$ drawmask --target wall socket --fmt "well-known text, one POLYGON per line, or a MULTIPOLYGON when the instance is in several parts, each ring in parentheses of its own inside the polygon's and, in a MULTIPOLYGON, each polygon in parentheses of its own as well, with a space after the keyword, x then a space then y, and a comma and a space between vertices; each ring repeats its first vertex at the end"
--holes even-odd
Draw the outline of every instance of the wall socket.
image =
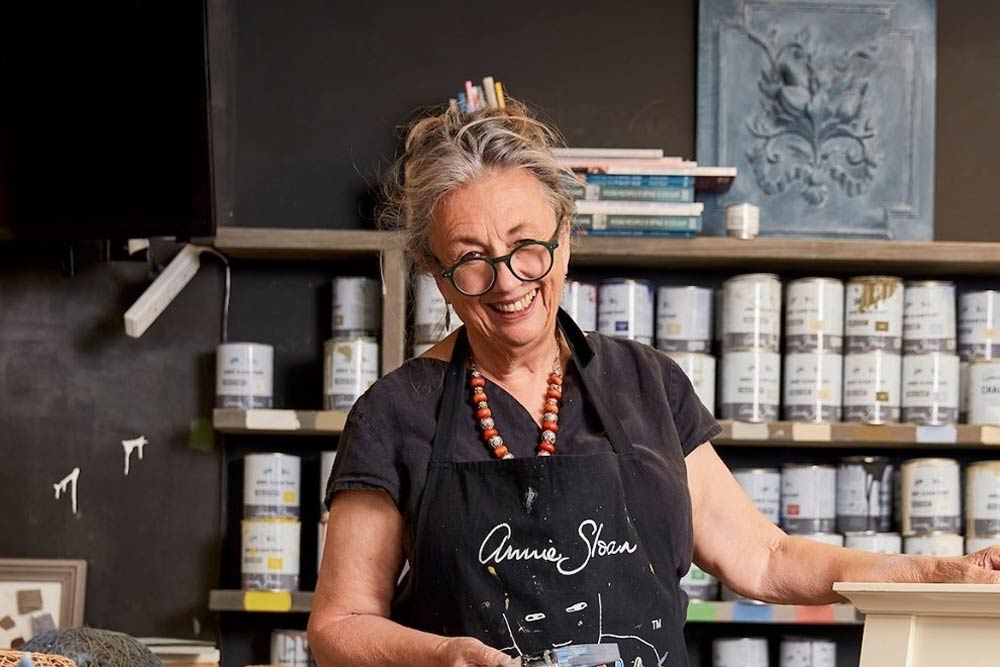
POLYGON ((135 338, 142 336, 149 327, 196 274, 200 266, 200 255, 203 249, 187 243, 141 296, 128 310, 124 316, 126 335, 135 338))

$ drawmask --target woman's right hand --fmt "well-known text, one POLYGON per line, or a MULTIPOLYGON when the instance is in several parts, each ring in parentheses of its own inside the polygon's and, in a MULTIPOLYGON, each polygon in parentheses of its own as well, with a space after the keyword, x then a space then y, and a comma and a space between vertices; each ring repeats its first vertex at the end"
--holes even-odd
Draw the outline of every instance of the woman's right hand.
POLYGON ((472 637, 455 637, 446 639, 441 646, 442 659, 439 663, 440 667, 507 667, 513 662, 507 654, 495 649, 472 637))

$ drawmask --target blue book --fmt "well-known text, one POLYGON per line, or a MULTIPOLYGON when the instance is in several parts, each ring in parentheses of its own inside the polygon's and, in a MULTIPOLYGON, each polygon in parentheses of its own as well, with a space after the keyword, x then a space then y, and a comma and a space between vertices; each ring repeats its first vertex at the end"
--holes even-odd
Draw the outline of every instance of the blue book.
POLYGON ((670 188, 693 188, 695 181, 694 176, 668 175, 643 175, 609 174, 588 173, 584 175, 586 184, 622 187, 647 187, 670 188))
POLYGON ((588 229, 578 229, 576 232, 578 236, 597 237, 643 237, 648 238, 659 237, 686 238, 695 237, 700 235, 700 230, 679 230, 675 231, 646 229, 647 230, 613 229, 594 230, 588 229))

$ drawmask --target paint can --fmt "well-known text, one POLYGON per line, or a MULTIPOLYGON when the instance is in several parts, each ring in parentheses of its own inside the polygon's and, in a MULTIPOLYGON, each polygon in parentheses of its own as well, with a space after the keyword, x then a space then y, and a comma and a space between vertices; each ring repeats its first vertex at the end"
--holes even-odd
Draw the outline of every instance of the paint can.
POLYGON ((965 553, 969 554, 994 546, 1000 546, 1000 534, 987 537, 966 537, 965 544, 965 553))
POLYGON ((723 291, 721 288, 713 290, 713 343, 717 352, 721 352, 723 336, 725 326, 724 322, 725 316, 724 308, 723 291))
POLYGON ((601 282, 598 294, 599 299, 598 318, 598 331, 604 335, 627 338, 649 345, 653 343, 654 315, 654 287, 649 281, 628 279, 610 279, 601 282))
POLYGON ((332 317, 331 334, 333 338, 342 338, 364 336, 376 336, 381 330, 381 284, 379 280, 363 277, 351 276, 353 277, 338 277, 332 280, 332 317))
POLYGON ((296 518, 300 516, 301 470, 301 457, 280 453, 246 454, 244 461, 243 518, 296 518))
POLYGON ((775 421, 778 417, 780 397, 780 376, 781 362, 779 353, 770 350, 760 349, 728 351, 722 355, 722 392, 720 410, 722 418, 753 422, 775 421))
POLYGON ((708 411, 714 415, 715 397, 716 363, 715 358, 707 354, 688 352, 670 352, 666 354, 677 363, 691 382, 696 394, 708 411))
POLYGON ((867 552, 887 554, 902 554, 902 538, 898 533, 888 532, 850 532, 845 534, 845 547, 867 552))
POLYGON ((904 288, 902 280, 896 277, 882 276, 865 276, 853 278, 849 281, 846 290, 845 313, 845 341, 848 352, 869 352, 875 350, 881 350, 898 354, 902 351, 903 298, 904 288))
POLYGON ((583 331, 595 331, 598 327, 597 307, 598 299, 598 289, 596 285, 578 281, 568 280, 564 283, 561 306, 583 331))
POLYGON ((220 344, 217 349, 216 366, 216 407, 238 409, 267 409, 273 407, 273 346, 264 344, 236 342, 220 344))
POLYGON ((692 564, 688 571, 680 581, 680 587, 687 594, 688 598, 692 600, 707 601, 716 600, 719 594, 719 584, 717 579, 694 564, 692 564))
POLYGON ((741 638, 724 638, 714 639, 712 643, 712 667, 769 667, 768 648, 768 642, 766 638, 754 637, 743 637, 741 638))
POLYGON ((905 284, 903 320, 903 354, 923 354, 934 352, 954 354, 957 348, 956 339, 955 284, 947 281, 910 281, 905 284))
POLYGON ((828 639, 797 637, 786 637, 781 640, 779 655, 779 667, 836 667, 837 662, 836 658, 837 654, 835 641, 828 639))
POLYGON ((841 532, 851 532, 868 531, 885 532, 890 530, 891 524, 893 477, 894 468, 889 459, 882 456, 850 456, 842 459, 837 469, 836 484, 837 530, 841 532))
POLYGON ((778 352, 781 332, 781 282, 775 274, 738 274, 723 283, 723 351, 735 350, 760 349, 778 352))
POLYGON ((337 453, 335 450, 330 450, 321 452, 320 465, 319 496, 320 504, 322 510, 326 511, 326 502, 327 490, 329 482, 335 462, 337 453))
POLYGON ((879 424, 899 421, 901 398, 901 370, 902 362, 899 354, 878 350, 873 351, 849 353, 844 358, 843 393, 843 421, 879 424))
POLYGON ((839 279, 811 277, 794 280, 787 285, 785 299, 785 353, 802 353, 825 351, 841 354, 843 350, 844 310, 845 287, 839 279))
POLYGON ((949 557, 960 556, 964 555, 964 544, 963 537, 958 534, 936 532, 932 534, 905 536, 903 553, 910 555, 949 557))
POLYGON ((959 299, 958 328, 958 343, 959 353, 963 360, 982 359, 992 359, 1000 357, 1000 291, 994 290, 964 292, 959 299))
POLYGON ((969 362, 968 406, 968 423, 984 425, 1000 425, 1000 358, 991 360, 974 360, 969 362))
POLYGON ((901 531, 904 536, 922 535, 940 532, 947 533, 958 533, 962 526, 959 464, 956 460, 944 458, 922 458, 909 460, 903 463, 901 468, 902 484, 902 522, 901 531))
POLYGON ((776 468, 748 468, 732 470, 732 474, 758 510, 767 518, 775 524, 780 524, 781 508, 781 471, 776 468))
POLYGON ((242 589, 247 590, 298 590, 300 565, 299 561, 301 524, 297 519, 245 519, 241 522, 242 532, 242 589))
POLYGON ((759 233, 760 215, 760 210, 758 206, 748 203, 738 203, 727 206, 725 210, 726 230, 726 236, 743 239, 752 239, 757 237, 759 233))
POLYGON ((306 631, 298 630, 282 630, 278 629, 272 631, 271 637, 270 660, 270 667, 310 667, 310 658, 307 635, 306 631))
POLYGON ((960 359, 959 368, 959 421, 962 423, 968 423, 968 412, 970 376, 969 370, 970 362, 960 359))
POLYGON ((431 344, 436 343, 461 326, 462 322, 447 303, 441 294, 434 279, 430 275, 420 274, 415 277, 413 289, 414 293, 414 323, 413 334, 414 348, 419 344, 431 344), (451 314, 449 319, 449 310, 451 314))
POLYGON ((786 353, 784 361, 783 410, 785 420, 807 422, 840 421, 842 412, 841 402, 843 390, 842 386, 843 360, 840 354, 819 350, 811 352, 786 353))
POLYGON ((1000 461, 981 461, 969 464, 965 471, 965 486, 966 534, 969 537, 1000 535, 1000 461))
POLYGON ((657 291, 656 320, 656 348, 669 352, 690 352, 707 353, 711 352, 713 306, 711 289, 697 286, 686 286, 682 287, 660 287, 657 291))
POLYGON ((933 352, 924 354, 904 355, 902 362, 902 421, 925 425, 939 425, 957 422, 959 413, 959 356, 950 353, 933 352))
POLYGON ((322 569, 322 565, 325 546, 326 536, 329 520, 329 512, 323 512, 321 519, 317 525, 317 573, 322 569))
POLYGON ((376 339, 369 337, 357 337, 355 338, 337 338, 326 341, 324 345, 324 409, 346 411, 350 409, 358 398, 378 379, 379 357, 379 345, 376 339))
POLYGON ((845 542, 845 539, 843 535, 838 533, 812 533, 808 534, 801 534, 799 536, 818 542, 832 546, 843 547, 845 542))
POLYGON ((815 533, 830 533, 834 531, 836 522, 836 469, 833 465, 785 464, 782 468, 782 527, 790 534, 808 535, 815 533))

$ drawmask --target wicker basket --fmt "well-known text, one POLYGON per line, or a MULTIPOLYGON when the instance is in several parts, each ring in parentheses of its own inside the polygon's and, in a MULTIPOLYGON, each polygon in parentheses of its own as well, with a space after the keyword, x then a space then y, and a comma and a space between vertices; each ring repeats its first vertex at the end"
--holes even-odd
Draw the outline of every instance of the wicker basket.
POLYGON ((26 656, 30 656, 32 661, 33 667, 77 667, 76 663, 71 659, 57 655, 38 653, 26 653, 18 651, 0 650, 0 667, 19 667, 21 660, 26 656))

